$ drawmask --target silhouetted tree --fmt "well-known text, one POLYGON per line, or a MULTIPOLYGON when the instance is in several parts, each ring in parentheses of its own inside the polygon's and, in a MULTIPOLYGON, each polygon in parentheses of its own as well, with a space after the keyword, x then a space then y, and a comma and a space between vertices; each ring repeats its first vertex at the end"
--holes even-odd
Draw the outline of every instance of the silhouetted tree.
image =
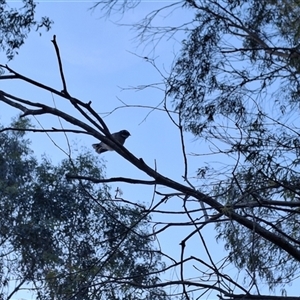
MULTIPOLYGON (((67 179, 80 181, 85 180, 98 184, 110 182, 124 182, 135 184, 154 185, 155 191, 153 205, 144 211, 159 216, 172 215, 171 221, 156 221, 152 235, 158 237, 172 228, 190 230, 180 244, 180 260, 169 256, 167 268, 179 271, 179 279, 142 285, 148 289, 179 285, 181 289, 180 295, 188 300, 196 290, 197 296, 215 290, 221 299, 240 299, 244 297, 256 299, 263 281, 271 291, 281 288, 282 295, 286 295, 286 286, 297 279, 300 258, 299 243, 299 209, 300 205, 299 178, 299 54, 298 1, 196 1, 191 0, 172 3, 149 14, 138 24, 134 25, 142 42, 149 39, 157 40, 164 36, 169 37, 179 32, 186 34, 182 41, 182 46, 166 76, 161 70, 162 82, 165 86, 164 99, 161 107, 179 132, 185 167, 182 175, 186 185, 165 176, 112 139, 108 128, 103 120, 94 110, 90 102, 86 103, 69 95, 61 66, 62 92, 33 81, 6 66, 1 66, 10 74, 2 76, 0 80, 18 79, 50 92, 69 101, 69 105, 82 114, 79 118, 43 103, 18 97, 2 91, 0 95, 0 101, 21 111, 22 117, 50 115, 64 119, 70 127, 59 130, 51 128, 39 131, 73 132, 92 136, 106 143, 133 165, 149 176, 151 180, 142 180, 138 178, 107 178, 78 171, 69 173, 67 179), (176 26, 156 27, 152 22, 162 9, 173 11, 177 6, 195 14, 190 22, 176 26), (214 261, 201 230, 211 224, 215 226, 217 239, 224 241, 227 253, 223 260, 214 261), (191 132, 205 144, 194 156, 206 159, 190 166, 185 148, 184 131, 191 132), (191 246, 194 254, 186 256, 187 242, 198 236, 199 247, 191 246), (164 209, 166 203, 171 200, 181 204, 182 210, 164 209), (187 271, 191 265, 200 275, 195 279, 188 279, 187 271), (236 266, 236 277, 228 275, 228 264, 236 266), (155 189, 160 184, 170 191, 163 193, 155 189), (190 174, 197 171, 197 179, 190 174), (200 258, 199 246, 204 250, 200 258), (179 222, 177 216, 186 218, 179 222), (203 259, 203 253, 207 255, 207 260, 203 259), (173 111, 167 109, 173 104, 173 111), (198 204, 204 203, 205 209, 198 204), (210 155, 216 158, 209 160, 210 155)), ((113 10, 125 12, 139 3, 128 1, 103 1, 102 9, 109 14, 113 10)), ((154 59, 143 57, 159 71, 154 59)), ((117 276, 114 282, 118 285, 124 282, 117 276)), ((143 274, 143 268, 137 268, 137 274, 143 274)), ((265 299, 270 296, 260 296, 265 299)))
MULTIPOLYGON (((104 176, 104 166, 89 153, 81 153, 74 159, 66 159, 56 166, 45 156, 40 162, 35 158, 24 135, 26 131, 0 132, 0 200, 0 230, 1 299, 8 299, 22 288, 31 287, 38 299, 161 299, 169 299, 160 287, 148 292, 141 286, 158 283, 157 273, 164 268, 159 252, 154 247, 153 240, 149 235, 149 216, 142 205, 131 205, 119 204, 111 198, 109 187, 105 184, 97 185, 85 180, 71 182, 67 180, 65 174, 70 172, 100 178, 104 176), (11 281, 17 281, 14 286, 11 281)), ((14 123, 11 127, 29 128, 29 122, 25 119, 14 123)))
POLYGON ((11 60, 17 52, 19 48, 23 45, 30 31, 33 30, 40 31, 41 28, 45 28, 48 31, 51 27, 52 21, 47 17, 43 17, 38 21, 35 17, 36 3, 32 0, 22 0, 22 6, 19 5, 19 3, 13 3, 5 0, 1 0, 0 5, 0 49, 5 51, 7 58, 11 60), (11 5, 15 4, 15 6, 11 5))

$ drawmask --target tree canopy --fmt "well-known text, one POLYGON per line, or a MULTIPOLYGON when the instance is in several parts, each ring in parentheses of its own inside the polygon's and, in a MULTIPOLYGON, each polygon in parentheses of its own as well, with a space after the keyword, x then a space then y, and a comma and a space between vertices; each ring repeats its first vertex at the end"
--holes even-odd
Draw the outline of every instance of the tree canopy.
MULTIPOLYGON (((299 1, 233 1, 190 0, 172 3, 148 14, 140 23, 134 25, 142 42, 185 34, 170 70, 166 72, 157 67, 155 58, 142 57, 162 75, 163 99, 160 107, 178 130, 185 166, 182 176, 184 184, 160 173, 159 169, 151 167, 113 139, 105 122, 93 108, 92 102, 85 102, 70 95, 64 76, 55 36, 53 40, 60 68, 62 92, 30 79, 7 66, 1 66, 7 72, 0 80, 18 79, 67 100, 68 104, 80 113, 80 118, 42 102, 1 91, 0 101, 22 112, 21 119, 30 116, 49 116, 62 118, 69 125, 59 130, 52 128, 41 128, 39 132, 74 133, 91 136, 107 144, 151 179, 115 177, 109 179, 84 157, 80 157, 72 164, 66 160, 60 168, 54 167, 46 160, 31 174, 30 187, 32 191, 23 213, 26 218, 22 219, 22 205, 18 209, 23 224, 28 225, 28 220, 35 219, 40 225, 28 232, 34 236, 49 237, 42 241, 52 250, 46 257, 37 252, 40 246, 32 242, 21 256, 25 263, 22 278, 27 279, 27 274, 34 274, 35 278, 45 277, 48 290, 56 295, 67 292, 79 298, 90 294, 117 299, 126 295, 125 299, 132 299, 131 288, 146 289, 135 298, 167 297, 161 287, 179 286, 181 290, 175 294, 184 299, 200 298, 204 294, 215 291, 221 299, 268 299, 260 294, 261 285, 265 285, 272 291, 286 295, 288 285, 297 280, 300 257, 299 244, 299 143, 299 38, 299 1), (107 201, 110 192, 101 185, 108 182, 125 182, 131 184, 154 185, 152 204, 146 209, 124 199, 117 208, 114 201, 107 201), (179 270, 179 279, 162 280, 161 273, 164 268, 158 252, 150 249, 150 237, 169 232, 173 228, 187 231, 179 246, 180 260, 164 253, 166 269, 179 270), (152 23, 162 10, 172 11, 177 7, 194 15, 190 22, 173 26, 157 27, 152 23), (217 241, 224 242, 226 253, 223 259, 214 261, 202 230, 213 225, 217 241), (196 153, 187 153, 184 139, 186 130, 207 144, 196 153), (84 206, 79 220, 89 219, 92 223, 86 228, 72 215, 69 202, 76 208, 84 206), (139 230, 148 222, 150 214, 162 219, 156 220, 151 234, 139 230), (60 192, 65 187, 71 200, 61 207, 60 192), (188 154, 197 158, 214 157, 189 166, 188 154), (181 210, 167 208, 166 203, 171 200, 181 204, 181 210), (72 249, 81 249, 86 256, 84 264, 72 249), (145 248, 132 250, 131 239, 137 240, 145 248), (152 269, 139 264, 144 257, 153 262, 152 269), (76 230, 76 240, 70 239, 69 222, 76 230), (65 262, 73 262, 59 268, 52 256, 65 262), (44 208, 41 215, 35 211, 35 200, 44 208), (35 269, 31 260, 38 257, 40 269, 35 269), (197 277, 191 279, 187 274, 192 269, 197 272, 197 277), (236 275, 227 272, 232 263, 236 268, 236 275), (59 200, 45 204, 46 195, 59 200), (206 260, 198 253, 199 246, 205 250, 206 260), (157 191, 157 186, 163 186, 168 192, 157 191), (197 247, 187 242, 197 238, 197 247), (58 277, 62 267, 67 276, 58 277), (50 228, 45 228, 42 222, 50 222, 50 228), (101 222, 93 216, 97 213, 101 215, 101 222), (59 214, 50 217, 49 209, 59 214), (170 221, 165 221, 165 215, 171 216, 170 221), (105 224, 103 235, 98 234, 105 224), (63 238, 55 242, 53 236, 63 238), (125 204, 134 206, 130 211, 125 204), (45 169, 51 173, 44 177, 45 169), (186 218, 177 222, 178 216, 186 218), (92 273, 85 273, 87 267, 92 273), (103 249, 103 239, 107 241, 103 249), (102 266, 102 258, 106 264, 102 266)), ((123 13, 139 4, 138 2, 112 0, 98 3, 95 8, 100 7, 108 14, 115 10, 123 13)), ((19 123, 2 129, 3 133, 22 129, 19 123)), ((20 177, 12 176, 10 180, 25 180, 24 195, 27 190, 27 174, 20 177)), ((7 224, 4 228, 10 232, 14 226, 7 224)), ((16 247, 20 244, 20 237, 16 236, 16 247)), ((13 193, 17 190, 13 188, 8 191, 13 193)), ((34 131, 31 127, 24 131, 34 131)))
MULTIPOLYGON (((142 205, 124 205, 111 198, 109 185, 104 184, 96 186, 90 181, 69 182, 64 175, 70 172, 103 178, 105 166, 87 152, 79 154, 75 159, 65 159, 55 166, 47 157, 37 160, 33 155, 29 141, 25 136, 25 131, 0 132, 0 171, 1 198, 0 213, 1 285, 1 299, 9 299, 17 295, 18 291, 26 287, 32 289, 38 299, 160 299, 168 299, 165 292, 159 288, 149 291, 144 290, 137 285, 155 284, 158 280, 156 273, 164 268, 159 252, 154 248, 153 239, 149 235, 149 225, 150 218, 142 205), (12 289, 12 279, 16 283, 12 289)), ((12 124, 11 126, 25 129, 30 127, 25 119, 12 124)))
POLYGON ((51 27, 52 21, 47 17, 43 17, 38 21, 36 18, 36 2, 29 0, 22 0, 23 7, 17 4, 16 3, 16 7, 11 7, 11 1, 9 6, 6 0, 1 0, 0 3, 0 49, 5 51, 7 57, 10 61, 17 53, 18 49, 23 45, 31 30, 35 29, 36 31, 40 31, 43 27, 48 31, 51 27))
MULTIPOLYGON (((218 1, 186 0, 166 5, 150 13, 138 24, 133 24, 141 41, 156 40, 185 33, 181 48, 174 58, 173 65, 164 79, 166 100, 172 103, 179 115, 184 129, 193 133, 198 139, 206 141, 211 150, 197 155, 215 154, 220 164, 199 165, 198 172, 199 188, 228 207, 228 217, 232 211, 255 223, 252 230, 229 221, 216 224, 217 238, 225 241, 225 247, 229 252, 229 260, 234 263, 239 270, 246 270, 245 279, 250 276, 253 287, 260 281, 267 282, 269 288, 284 287, 298 277, 299 257, 293 257, 283 249, 283 244, 288 243, 297 251, 300 239, 299 232, 299 122, 297 117, 299 109, 299 60, 300 54, 299 15, 300 1, 218 1), (189 22, 175 26, 155 26, 156 13, 175 11, 175 8, 193 13, 193 17, 189 22), (279 238, 279 243, 261 237, 256 231, 255 226, 260 226, 275 234, 279 238), (228 162, 224 168, 221 162, 225 160, 228 162)), ((132 8, 130 2, 100 1, 97 5, 109 14, 116 10, 123 13, 132 8)))

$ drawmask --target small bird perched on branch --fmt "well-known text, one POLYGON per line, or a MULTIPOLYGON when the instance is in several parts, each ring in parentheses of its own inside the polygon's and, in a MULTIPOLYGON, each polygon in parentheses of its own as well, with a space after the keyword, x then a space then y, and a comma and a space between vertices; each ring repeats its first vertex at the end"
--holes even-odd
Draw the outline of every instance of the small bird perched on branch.
MULTIPOLYGON (((121 131, 114 133, 111 135, 113 139, 120 143, 122 145, 124 144, 126 139, 130 136, 130 133, 126 130, 121 130, 121 131)), ((98 143, 91 146, 96 150, 96 152, 100 154, 107 151, 113 151, 113 149, 109 146, 102 142, 98 143)))

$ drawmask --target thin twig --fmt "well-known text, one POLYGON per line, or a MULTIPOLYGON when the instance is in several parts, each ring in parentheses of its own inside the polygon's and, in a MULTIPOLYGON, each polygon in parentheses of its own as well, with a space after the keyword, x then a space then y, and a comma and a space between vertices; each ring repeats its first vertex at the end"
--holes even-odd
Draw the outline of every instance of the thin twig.
POLYGON ((59 48, 56 42, 56 35, 53 35, 53 40, 50 41, 53 43, 56 53, 57 58, 58 60, 60 75, 62 80, 63 86, 63 88, 62 93, 63 93, 70 97, 70 94, 68 93, 65 79, 63 71, 62 62, 61 60, 59 48))
POLYGON ((155 180, 150 181, 137 179, 136 179, 121 177, 114 177, 105 179, 101 179, 92 177, 68 174, 65 176, 69 179, 87 180, 95 183, 99 183, 118 182, 124 182, 134 184, 157 185, 155 180))

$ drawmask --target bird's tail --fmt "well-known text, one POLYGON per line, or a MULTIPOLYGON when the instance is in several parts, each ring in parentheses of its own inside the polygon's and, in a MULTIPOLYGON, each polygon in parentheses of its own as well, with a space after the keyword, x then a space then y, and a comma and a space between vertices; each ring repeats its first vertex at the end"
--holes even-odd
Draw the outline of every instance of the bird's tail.
POLYGON ((98 144, 92 144, 92 146, 95 150, 96 152, 100 154, 109 150, 103 148, 100 143, 96 143, 98 144))

